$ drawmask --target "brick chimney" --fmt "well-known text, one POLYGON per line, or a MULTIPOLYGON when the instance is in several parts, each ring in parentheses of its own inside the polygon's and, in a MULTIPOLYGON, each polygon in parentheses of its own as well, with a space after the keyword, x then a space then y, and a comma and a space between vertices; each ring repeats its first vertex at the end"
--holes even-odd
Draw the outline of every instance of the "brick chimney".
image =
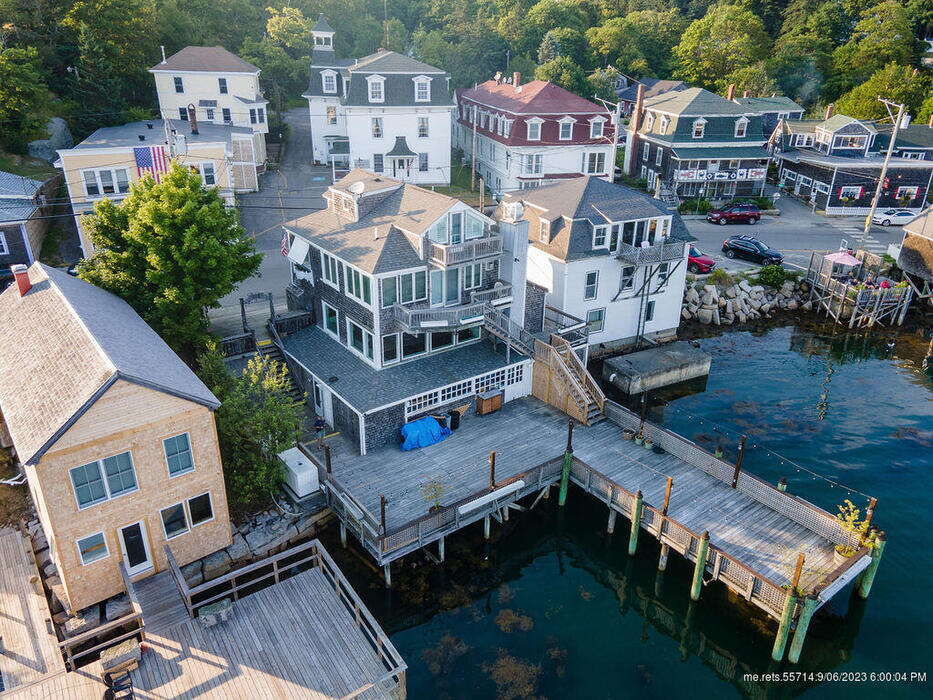
POLYGON ((834 112, 834 103, 829 103, 826 107, 824 114, 824 121, 832 117, 834 112))
POLYGON ((521 73, 516 71, 517 72, 513 72, 513 86, 517 91, 520 85, 521 77, 521 73))
POLYGON ((734 98, 736 85, 733 83, 728 86, 727 90, 726 99, 731 102, 734 98))
POLYGON ((198 128, 196 108, 193 104, 189 104, 187 109, 191 131, 192 135, 197 135, 199 132, 198 128))
POLYGON ((11 266, 11 270, 13 274, 21 297, 26 295, 30 290, 32 286, 26 265, 22 264, 16 264, 11 266))
POLYGON ((630 121, 629 130, 633 132, 637 132, 641 123, 644 99, 645 86, 642 84, 638 84, 636 91, 636 101, 631 116, 630 121))
POLYGON ((749 90, 744 90, 743 93, 743 98, 748 98, 749 96, 749 90))

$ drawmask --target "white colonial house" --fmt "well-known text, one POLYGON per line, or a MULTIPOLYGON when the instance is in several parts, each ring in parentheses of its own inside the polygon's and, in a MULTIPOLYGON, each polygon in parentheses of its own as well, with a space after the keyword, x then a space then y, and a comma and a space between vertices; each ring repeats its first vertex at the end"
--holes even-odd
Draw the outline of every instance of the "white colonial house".
POLYGON ((187 46, 166 59, 164 52, 162 61, 149 69, 155 80, 161 118, 171 120, 189 121, 192 109, 200 123, 223 124, 250 128, 254 133, 254 161, 262 165, 266 159, 264 134, 268 133, 267 100, 263 97, 259 83, 260 69, 221 47, 187 46))
POLYGON ((421 184, 447 184, 450 180, 451 115, 452 109, 448 73, 395 52, 382 50, 360 59, 337 59, 334 49, 334 31, 322 14, 312 30, 314 45, 312 54, 309 86, 304 95, 309 104, 314 162, 330 165, 338 176, 351 169, 360 168, 409 182, 421 184))
POLYGON ((504 194, 500 208, 521 201, 524 219, 529 222, 529 245, 527 257, 527 281, 545 291, 545 317, 564 314, 584 321, 588 327, 590 354, 605 354, 630 345, 640 338, 665 338, 677 333, 684 290, 689 242, 695 240, 687 231, 678 213, 667 210, 662 202, 636 190, 591 176, 580 177, 541 187, 504 194))

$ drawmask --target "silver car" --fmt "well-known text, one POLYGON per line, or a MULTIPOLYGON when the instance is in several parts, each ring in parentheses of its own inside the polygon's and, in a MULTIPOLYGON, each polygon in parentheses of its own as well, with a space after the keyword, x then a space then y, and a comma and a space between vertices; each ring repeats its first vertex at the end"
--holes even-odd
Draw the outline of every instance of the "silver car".
POLYGON ((883 226, 896 225, 902 225, 907 223, 917 216, 915 213, 904 209, 889 209, 881 212, 876 212, 872 218, 872 222, 883 226))

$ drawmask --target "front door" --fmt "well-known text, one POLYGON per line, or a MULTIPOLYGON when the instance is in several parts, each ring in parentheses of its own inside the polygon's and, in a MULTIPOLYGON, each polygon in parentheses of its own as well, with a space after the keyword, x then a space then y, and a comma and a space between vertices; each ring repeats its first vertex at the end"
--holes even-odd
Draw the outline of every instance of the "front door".
POLYGON ((323 418, 328 425, 333 426, 332 396, 330 390, 320 383, 312 380, 313 386, 315 414, 323 418))
POLYGON ((153 565, 147 540, 145 527, 143 522, 138 522, 119 529, 124 561, 129 575, 133 576, 151 569, 153 565))

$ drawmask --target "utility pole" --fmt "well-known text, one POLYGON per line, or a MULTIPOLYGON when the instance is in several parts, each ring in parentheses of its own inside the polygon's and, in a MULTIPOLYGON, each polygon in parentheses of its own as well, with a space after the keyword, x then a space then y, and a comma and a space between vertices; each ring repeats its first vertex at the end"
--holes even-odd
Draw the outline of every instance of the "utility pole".
POLYGON ((608 182, 614 182, 617 152, 621 127, 621 101, 615 103, 609 102, 599 97, 594 95, 594 98, 602 103, 608 108, 612 107, 612 115, 613 133, 611 157, 612 161, 608 166, 608 182))
POLYGON ((862 244, 869 232, 882 190, 888 167, 901 124, 905 108, 905 104, 898 104, 886 99, 879 97, 878 99, 884 104, 889 114, 894 120, 893 128, 874 195, 872 201, 871 207, 864 224, 862 244), (896 107, 897 111, 896 118, 892 113, 892 109, 896 107))
POLYGON ((506 55, 506 72, 505 70, 506 76, 509 72, 510 64, 511 50, 507 49, 505 53, 506 55))
POLYGON ((471 192, 475 187, 476 176, 477 138, 477 104, 473 103, 471 106, 472 122, 473 130, 472 130, 471 163, 471 192))
POLYGON ((384 40, 385 44, 385 48, 388 50, 389 46, 388 29, 387 3, 387 0, 384 0, 384 32, 385 36, 384 40))

